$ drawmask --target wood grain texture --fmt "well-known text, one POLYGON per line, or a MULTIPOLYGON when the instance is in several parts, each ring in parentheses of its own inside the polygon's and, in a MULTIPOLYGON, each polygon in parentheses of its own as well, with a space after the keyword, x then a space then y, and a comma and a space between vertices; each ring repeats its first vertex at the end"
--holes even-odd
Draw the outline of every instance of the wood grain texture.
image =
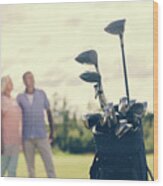
POLYGON ((158 3, 154 2, 154 179, 157 180, 158 178, 158 3))

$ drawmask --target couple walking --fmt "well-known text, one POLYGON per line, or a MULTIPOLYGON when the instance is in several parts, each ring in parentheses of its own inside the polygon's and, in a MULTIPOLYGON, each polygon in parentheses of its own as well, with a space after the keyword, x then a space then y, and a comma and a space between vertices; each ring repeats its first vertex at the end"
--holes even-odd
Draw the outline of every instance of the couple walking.
POLYGON ((1 135, 2 133, 1 142, 1 171, 2 177, 7 172, 9 177, 15 177, 16 173, 18 158, 19 153, 21 144, 23 147, 24 153, 27 165, 29 177, 35 177, 35 152, 37 148, 43 160, 48 177, 52 178, 56 177, 53 163, 52 158, 52 154, 50 146, 50 142, 53 140, 53 136, 54 126, 53 120, 48 99, 44 91, 39 89, 35 88, 35 82, 34 77, 32 73, 28 71, 23 76, 23 80, 25 87, 25 91, 17 96, 17 99, 14 99, 11 95, 13 88, 13 84, 11 78, 8 76, 2 78, 1 87, 1 114, 2 119, 1 122, 2 128, 1 135), (48 138, 45 126, 44 114, 45 109, 46 111, 50 129, 50 134, 48 138))

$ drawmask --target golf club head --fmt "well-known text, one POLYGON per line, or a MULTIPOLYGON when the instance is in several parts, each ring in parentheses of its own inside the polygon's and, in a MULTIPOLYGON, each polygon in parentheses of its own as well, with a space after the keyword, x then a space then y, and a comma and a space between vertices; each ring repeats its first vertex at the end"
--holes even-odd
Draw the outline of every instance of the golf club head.
POLYGON ((86 128, 90 129, 97 125, 102 125, 103 119, 101 114, 100 113, 97 113, 93 114, 88 114, 84 115, 83 119, 84 125, 86 128))
POLYGON ((75 60, 80 63, 82 64, 97 65, 97 59, 98 61, 97 52, 94 50, 89 50, 84 52, 83 52, 76 57, 75 60))
POLYGON ((112 112, 114 108, 114 106, 112 102, 110 103, 108 103, 105 107, 104 109, 105 113, 110 113, 108 114, 112 113, 112 112))
POLYGON ((119 102, 118 108, 119 112, 123 113, 127 112, 128 108, 128 101, 127 97, 122 97, 119 102))
POLYGON ((115 135, 119 138, 123 137, 125 134, 133 128, 133 125, 129 123, 123 123, 119 125, 118 125, 115 130, 115 135))
POLYGON ((132 107, 131 105, 130 111, 138 117, 140 118, 145 114, 147 107, 147 102, 143 102, 145 103, 135 103, 132 107))
POLYGON ((95 72, 91 72, 87 71, 89 72, 82 73, 80 76, 81 79, 87 82, 92 83, 100 83, 101 81, 101 75, 100 77, 99 73, 95 72))
POLYGON ((136 100, 134 99, 132 100, 130 100, 129 105, 130 107, 134 105, 136 102, 136 100))
POLYGON ((111 23, 107 26, 104 30, 108 33, 116 35, 120 35, 123 34, 125 25, 125 21, 127 20, 123 19, 122 20, 118 20, 111 23))
POLYGON ((148 103, 147 102, 143 102, 144 110, 145 113, 147 111, 148 103))
POLYGON ((113 111, 114 107, 113 103, 108 103, 104 108, 104 123, 108 123, 107 124, 110 129, 112 125, 112 123, 110 119, 111 118, 113 118, 112 114, 113 116, 113 111))

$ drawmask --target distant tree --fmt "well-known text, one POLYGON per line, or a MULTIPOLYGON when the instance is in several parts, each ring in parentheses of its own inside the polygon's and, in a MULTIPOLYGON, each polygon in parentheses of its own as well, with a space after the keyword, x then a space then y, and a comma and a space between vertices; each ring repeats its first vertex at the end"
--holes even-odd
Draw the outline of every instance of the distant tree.
POLYGON ((144 137, 146 150, 148 152, 153 152, 154 150, 154 114, 152 113, 147 113, 143 119, 142 121, 144 133, 144 137))

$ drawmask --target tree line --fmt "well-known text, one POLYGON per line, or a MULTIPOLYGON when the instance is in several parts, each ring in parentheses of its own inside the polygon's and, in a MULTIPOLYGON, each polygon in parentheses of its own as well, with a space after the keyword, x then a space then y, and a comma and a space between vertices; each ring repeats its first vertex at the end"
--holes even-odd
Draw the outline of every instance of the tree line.
MULTIPOLYGON (((84 126, 81 118, 77 117, 77 111, 72 111, 70 108, 66 99, 60 99, 58 95, 54 94, 53 114, 53 115, 55 122, 55 126, 54 143, 53 147, 58 149, 62 151, 73 153, 87 153, 94 152, 95 150, 95 145, 94 141, 93 136, 90 130, 86 129, 84 126)), ((147 153, 153 153, 154 149, 154 136, 153 132, 154 120, 154 114, 149 112, 144 116, 144 117, 142 121, 143 124, 144 136, 145 145, 147 153)), ((89 103, 87 107, 90 107, 89 103)))

